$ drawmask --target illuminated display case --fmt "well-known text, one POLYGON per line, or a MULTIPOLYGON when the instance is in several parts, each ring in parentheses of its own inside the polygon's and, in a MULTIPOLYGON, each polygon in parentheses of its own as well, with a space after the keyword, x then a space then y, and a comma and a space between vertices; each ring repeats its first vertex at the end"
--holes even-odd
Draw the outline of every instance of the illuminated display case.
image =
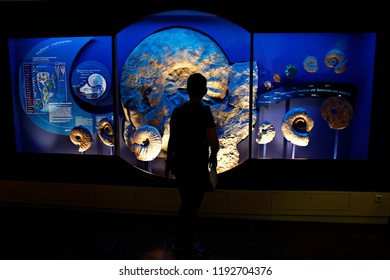
POLYGON ((375 33, 255 33, 254 38, 254 59, 259 66, 259 85, 256 102, 258 114, 255 120, 252 142, 253 158, 279 158, 361 160, 368 160, 368 155, 370 128, 370 115, 372 100, 376 38, 375 33))
MULTIPOLYGON (((192 73, 201 72, 208 80, 208 92, 203 101, 211 107, 217 125, 221 149, 218 156, 220 172, 231 169, 249 158, 248 148, 241 144, 249 136, 250 118, 250 106, 254 104, 250 100, 251 67, 256 69, 256 65, 251 66, 250 53, 250 33, 238 25, 211 14, 189 11, 172 11, 152 15, 130 25, 116 35, 119 81, 119 91, 121 107, 119 111, 120 135, 120 156, 133 165, 153 174, 163 176, 165 163, 167 144, 169 137, 169 121, 173 108, 189 100, 185 90, 187 77, 192 73)), ((256 86, 257 81, 255 79, 252 84, 256 86)), ((190 155, 191 147, 187 147, 190 155)))
POLYGON ((211 106, 217 124, 221 150, 218 155, 218 173, 223 173, 236 167, 250 158, 344 160, 368 160, 371 100, 373 86, 376 39, 375 33, 253 33, 253 41, 247 31, 234 24, 212 15, 188 11, 174 11, 153 15, 131 25, 117 35, 118 66, 121 106, 120 156, 133 165, 153 174, 162 175, 169 131, 167 126, 172 108, 185 102, 185 80, 191 72, 199 71, 207 75, 210 90, 204 101, 211 106), (217 57, 219 53, 226 58, 219 60, 210 60, 213 66, 206 65, 196 56, 217 57), (253 60, 250 59, 251 44, 253 44, 253 60), (142 155, 147 152, 154 154, 147 158, 142 155))
MULTIPOLYGON (((122 167, 108 166, 111 171, 109 178, 110 183, 134 182, 135 173, 145 174, 159 185, 166 186, 167 180, 163 178, 167 144, 169 137, 169 119, 173 108, 188 100, 185 90, 186 79, 192 72, 202 72, 208 78, 208 93, 203 102, 211 106, 217 125, 221 149, 218 155, 219 188, 251 188, 275 187, 288 188, 307 187, 301 184, 303 177, 310 189, 323 171, 330 168, 341 169, 346 177, 340 180, 341 185, 350 179, 350 165, 360 171, 368 169, 373 140, 378 142, 378 135, 372 136, 373 124, 372 115, 377 37, 376 32, 289 32, 261 32, 244 28, 233 21, 208 13, 190 10, 171 10, 152 14, 129 23, 107 36, 88 36, 88 31, 79 37, 55 36, 27 37, 7 39, 11 68, 13 123, 16 153, 52 154, 54 158, 61 154, 71 154, 76 162, 83 156, 85 163, 94 165, 96 158, 88 159, 89 155, 116 155, 107 160, 119 159, 135 169, 123 171, 122 167), (90 144, 86 150, 71 140, 72 131, 77 138, 90 133, 90 144)), ((95 164, 104 167, 107 157, 95 164)), ((325 188, 334 182, 330 179, 324 181, 325 188)), ((145 185, 150 185, 150 181, 144 180, 145 185)))
POLYGON ((67 153, 71 154, 84 153, 110 155, 114 154, 113 109, 113 93, 111 37, 75 37, 16 39, 9 39, 10 60, 13 95, 14 122, 17 152, 52 153, 67 153))

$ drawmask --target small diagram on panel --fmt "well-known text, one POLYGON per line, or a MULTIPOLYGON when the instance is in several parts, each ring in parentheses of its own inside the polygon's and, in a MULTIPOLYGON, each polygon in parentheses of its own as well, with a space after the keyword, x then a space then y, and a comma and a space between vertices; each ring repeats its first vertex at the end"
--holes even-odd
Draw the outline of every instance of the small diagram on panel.
POLYGON ((108 94, 105 93, 109 92, 110 86, 110 82, 111 78, 109 72, 104 65, 98 62, 94 61, 88 61, 80 64, 76 67, 72 73, 72 80, 71 78, 73 92, 76 97, 87 103, 96 102, 102 99, 108 94))
POLYGON ((89 75, 86 83, 82 86, 78 88, 78 94, 88 99, 94 99, 98 98, 103 95, 106 89, 106 82, 105 78, 101 75, 97 73, 96 73, 89 75))
POLYGON ((65 68, 66 68, 65 63, 25 63, 23 66, 24 96, 26 113, 30 114, 41 113, 47 113, 56 110, 59 103, 67 101, 66 75, 65 68))

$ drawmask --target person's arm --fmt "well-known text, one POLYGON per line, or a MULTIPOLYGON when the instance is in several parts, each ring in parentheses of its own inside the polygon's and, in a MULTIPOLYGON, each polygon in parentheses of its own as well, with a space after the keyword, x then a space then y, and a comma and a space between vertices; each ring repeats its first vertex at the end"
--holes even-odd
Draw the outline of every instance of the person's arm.
POLYGON ((172 136, 171 134, 168 143, 167 153, 167 157, 165 161, 165 176, 166 178, 170 178, 173 173, 174 166, 173 159, 174 155, 173 150, 174 150, 173 145, 174 147, 174 141, 172 136))
POLYGON ((219 145, 219 141, 216 130, 216 127, 211 127, 206 130, 208 140, 211 150, 209 158, 209 164, 210 162, 213 166, 217 166, 217 154, 219 150, 220 146, 219 145))
POLYGON ((176 146, 176 141, 175 124, 174 126, 175 120, 175 114, 173 111, 170 121, 170 136, 168 141, 167 150, 167 157, 165 161, 165 177, 170 178, 173 173, 174 165, 173 160, 174 162, 174 153, 176 146))
POLYGON ((167 178, 171 178, 173 167, 172 156, 169 156, 165 161, 165 177, 167 178))

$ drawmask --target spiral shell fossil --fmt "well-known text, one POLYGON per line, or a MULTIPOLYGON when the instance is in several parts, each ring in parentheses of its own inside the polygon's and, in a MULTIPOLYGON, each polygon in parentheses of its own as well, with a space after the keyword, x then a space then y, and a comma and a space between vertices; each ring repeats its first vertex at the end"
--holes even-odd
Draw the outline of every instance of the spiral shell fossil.
POLYGON ((263 121, 259 126, 258 133, 256 138, 256 142, 259 144, 266 144, 272 141, 274 138, 276 134, 275 128, 272 123, 268 121, 263 121))
POLYGON ((349 101, 342 97, 333 96, 326 99, 322 104, 321 108, 321 112, 323 119, 327 121, 330 128, 334 129, 339 130, 346 128, 349 124, 352 118, 353 114, 353 110, 352 106, 349 101))
POLYGON ((272 83, 269 81, 265 81, 264 83, 264 87, 268 90, 270 90, 272 87, 272 83))
POLYGON ((308 72, 311 73, 317 72, 318 68, 318 65, 317 58, 313 56, 309 56, 304 59, 303 64, 304 69, 308 72))
POLYGON ((330 51, 326 54, 324 61, 325 65, 330 68, 333 68, 335 73, 339 74, 343 73, 346 69, 347 65, 347 59, 345 54, 339 50, 335 49, 330 51))
POLYGON ((70 139, 72 143, 79 146, 78 152, 84 152, 90 148, 92 144, 92 136, 89 130, 85 127, 81 125, 75 127, 73 127, 70 132, 70 139))
POLYGON ((294 79, 296 74, 297 74, 298 70, 298 67, 296 65, 292 64, 288 64, 285 69, 284 72, 285 76, 289 79, 294 79))
POLYGON ((100 120, 98 126, 98 135, 100 139, 105 145, 110 146, 114 146, 114 126, 112 118, 107 117, 100 120))
POLYGON ((135 131, 130 137, 130 142, 132 146, 132 150, 133 150, 137 159, 143 161, 149 161, 153 160, 157 157, 161 150, 162 146, 162 139, 161 135, 158 130, 154 127, 149 125, 144 125, 135 130, 135 131))
POLYGON ((273 76, 273 78, 274 82, 279 83, 281 82, 281 76, 277 73, 276 72, 273 76))
POLYGON ((281 128, 284 138, 293 144, 300 146, 307 146, 309 142, 309 133, 314 126, 314 122, 310 115, 305 109, 300 107, 296 107, 285 114, 283 118, 282 124, 281 128))

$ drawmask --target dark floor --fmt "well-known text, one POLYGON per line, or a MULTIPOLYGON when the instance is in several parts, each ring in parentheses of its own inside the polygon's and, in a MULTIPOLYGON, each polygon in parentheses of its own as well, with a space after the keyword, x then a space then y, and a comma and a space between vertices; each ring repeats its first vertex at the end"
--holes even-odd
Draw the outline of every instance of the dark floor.
MULTIPOLYGON (((0 259, 15 260, 29 259, 80 260, 88 259, 92 260, 161 259, 175 259, 180 258, 170 249, 175 230, 175 216, 154 216, 100 212, 1 206, 0 211, 0 259)), ((204 218, 200 218, 199 223, 198 239, 206 252, 206 258, 217 260, 253 260, 257 259, 274 260, 331 260, 335 259, 362 260, 390 260, 390 225, 294 222, 204 218)))

